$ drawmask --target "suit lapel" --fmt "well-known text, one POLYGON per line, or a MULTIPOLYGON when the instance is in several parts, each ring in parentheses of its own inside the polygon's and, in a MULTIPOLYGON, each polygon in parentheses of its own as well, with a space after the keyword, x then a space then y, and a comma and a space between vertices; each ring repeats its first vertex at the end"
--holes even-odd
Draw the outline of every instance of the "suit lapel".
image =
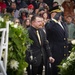
POLYGON ((66 26, 61 22, 61 23, 64 28, 64 32, 66 30, 66 26))
POLYGON ((66 24, 62 23, 62 24, 64 28, 65 36, 68 36, 67 28, 66 24))
MULTIPOLYGON (((37 45, 40 45, 36 32, 36 30, 32 29, 31 28, 32 33, 32 37, 35 41, 37 45), (34 36, 33 37, 33 35, 34 35, 34 36)), ((41 38, 41 37, 40 36, 40 38, 41 38)))

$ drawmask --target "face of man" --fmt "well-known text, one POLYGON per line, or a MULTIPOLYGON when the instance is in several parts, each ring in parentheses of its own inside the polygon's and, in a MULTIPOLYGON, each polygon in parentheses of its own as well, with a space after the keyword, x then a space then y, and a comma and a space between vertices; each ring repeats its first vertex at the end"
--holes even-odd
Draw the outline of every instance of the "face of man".
POLYGON ((36 19, 32 22, 32 26, 37 29, 42 28, 42 18, 40 17, 36 17, 36 19))

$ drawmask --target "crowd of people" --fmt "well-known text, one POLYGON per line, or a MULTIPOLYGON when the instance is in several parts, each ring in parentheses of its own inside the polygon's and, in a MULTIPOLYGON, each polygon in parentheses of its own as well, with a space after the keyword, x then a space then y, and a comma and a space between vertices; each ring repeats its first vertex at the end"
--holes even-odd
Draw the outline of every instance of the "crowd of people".
POLYGON ((69 52, 72 48, 71 40, 75 39, 75 19, 73 9, 75 5, 73 0, 65 0, 61 5, 57 2, 54 2, 53 0, 52 6, 44 2, 46 1, 40 0, 0 0, 0 16, 4 17, 7 13, 8 14, 11 16, 10 20, 14 22, 14 23, 22 26, 28 30, 29 36, 29 37, 33 42, 30 46, 30 50, 32 50, 32 56, 31 54, 30 58, 32 61, 33 62, 28 62, 29 66, 28 64, 27 71, 28 75, 42 75, 43 65, 45 66, 45 75, 60 75, 59 72, 60 71, 58 67, 58 66, 64 58, 65 59, 70 54, 69 52), (65 8, 66 4, 65 6, 64 3, 68 3, 67 5, 70 7, 70 5, 69 3, 73 3, 72 6, 72 13, 70 10, 67 12, 65 11, 67 7, 65 8), (63 12, 61 8, 61 7, 65 10, 63 12))

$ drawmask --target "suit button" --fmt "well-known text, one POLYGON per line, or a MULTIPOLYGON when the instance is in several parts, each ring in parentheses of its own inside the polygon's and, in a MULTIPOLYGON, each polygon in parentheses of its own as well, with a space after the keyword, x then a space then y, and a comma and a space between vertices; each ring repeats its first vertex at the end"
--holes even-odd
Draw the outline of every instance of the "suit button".
POLYGON ((66 48, 66 46, 63 47, 66 48))
POLYGON ((66 56, 66 54, 63 55, 66 56))
POLYGON ((63 39, 66 40, 66 38, 63 39))
POLYGON ((68 46, 67 47, 68 49, 68 46))

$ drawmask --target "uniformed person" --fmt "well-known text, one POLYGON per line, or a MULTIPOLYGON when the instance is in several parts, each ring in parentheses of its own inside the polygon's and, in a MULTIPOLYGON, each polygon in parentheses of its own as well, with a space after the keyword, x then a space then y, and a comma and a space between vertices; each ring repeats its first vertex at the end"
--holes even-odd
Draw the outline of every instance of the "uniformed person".
MULTIPOLYGON (((53 58, 54 56, 55 62, 51 64, 52 74, 53 75, 60 75, 58 74, 59 70, 57 66, 61 63, 61 62, 64 58, 68 56, 68 43, 67 38, 68 36, 66 26, 64 22, 62 20, 62 12, 58 9, 54 10, 52 10, 51 13, 51 19, 49 23, 46 23, 45 28, 46 26, 46 30, 47 38, 48 39, 52 54, 53 58)), ((50 71, 46 71, 48 72, 47 75, 50 75, 50 71)))

